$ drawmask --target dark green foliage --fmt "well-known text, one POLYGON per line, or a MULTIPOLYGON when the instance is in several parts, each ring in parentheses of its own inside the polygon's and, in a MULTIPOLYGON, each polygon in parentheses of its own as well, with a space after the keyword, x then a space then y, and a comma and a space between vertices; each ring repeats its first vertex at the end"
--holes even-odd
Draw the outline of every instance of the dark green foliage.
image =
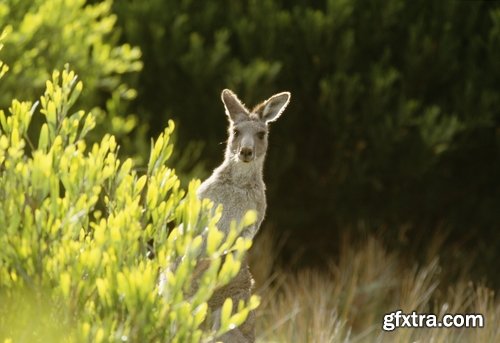
MULTIPOLYGON (((419 249, 439 226, 451 230, 450 241, 460 247, 472 247, 484 258, 481 265, 492 273, 500 241, 496 231, 500 225, 497 213, 500 206, 499 110, 500 106, 500 7, 498 2, 445 0, 441 1, 363 0, 298 1, 293 2, 262 0, 238 2, 230 1, 209 2, 152 0, 148 1, 119 1, 115 5, 126 41, 141 46, 145 68, 140 77, 141 86, 136 106, 148 119, 153 132, 158 132, 171 115, 179 121, 179 148, 194 140, 206 142, 201 159, 211 167, 220 162, 225 128, 223 109, 218 99, 223 87, 233 88, 249 105, 277 91, 288 90, 292 92, 292 102, 283 119, 273 127, 266 174, 270 207, 266 220, 283 232, 292 229, 291 244, 328 242, 335 239, 340 228, 355 228, 358 232, 381 227, 393 241, 419 249)), ((459 256, 468 253, 461 248, 459 256)))

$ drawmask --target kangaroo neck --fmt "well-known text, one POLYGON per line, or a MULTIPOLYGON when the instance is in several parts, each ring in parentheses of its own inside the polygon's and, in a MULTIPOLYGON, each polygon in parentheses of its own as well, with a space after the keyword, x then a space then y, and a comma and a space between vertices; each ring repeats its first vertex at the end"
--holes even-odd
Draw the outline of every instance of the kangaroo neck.
POLYGON ((240 187, 246 187, 250 186, 259 185, 263 182, 263 168, 264 156, 258 158, 251 162, 247 163, 242 162, 238 160, 236 156, 232 158, 226 159, 221 166, 221 173, 225 174, 224 176, 233 184, 240 187))

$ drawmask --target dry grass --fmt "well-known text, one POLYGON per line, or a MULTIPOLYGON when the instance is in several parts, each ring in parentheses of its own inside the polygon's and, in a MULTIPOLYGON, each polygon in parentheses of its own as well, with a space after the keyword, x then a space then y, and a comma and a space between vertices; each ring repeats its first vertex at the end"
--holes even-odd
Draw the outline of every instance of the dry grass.
POLYGON ((250 260, 252 271, 256 276, 257 284, 256 290, 262 297, 262 304, 258 311, 258 342, 486 342, 500 342, 500 303, 490 289, 473 284, 465 279, 451 286, 445 286, 442 270, 436 255, 425 266, 407 265, 399 256, 387 252, 384 246, 376 238, 370 238, 358 245, 353 244, 347 240, 341 243, 341 253, 338 259, 330 264, 329 270, 305 270, 295 273, 281 271, 271 274, 270 266, 275 262, 277 249, 269 235, 257 240, 250 260), (382 331, 383 315, 400 309, 404 312, 435 313, 439 318, 446 313, 482 313, 485 317, 485 327, 474 329, 443 329, 405 328, 387 332, 382 331))

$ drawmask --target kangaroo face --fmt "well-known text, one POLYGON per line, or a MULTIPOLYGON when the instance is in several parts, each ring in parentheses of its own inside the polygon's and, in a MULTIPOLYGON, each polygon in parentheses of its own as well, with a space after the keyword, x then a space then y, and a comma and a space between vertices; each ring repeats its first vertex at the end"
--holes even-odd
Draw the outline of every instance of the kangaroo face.
POLYGON ((234 156, 237 156, 238 160, 245 163, 251 162, 264 156, 267 149, 267 137, 268 129, 266 124, 259 121, 252 120, 242 121, 243 122, 233 123, 231 126, 230 138, 228 143, 231 151, 234 156))
POLYGON ((226 153, 228 158, 235 158, 237 162, 249 163, 264 157, 268 143, 267 137, 268 133, 268 123, 276 120, 282 113, 289 102, 291 93, 285 92, 277 94, 255 107, 252 111, 249 111, 232 91, 225 89, 222 93, 221 97, 230 122, 229 133, 229 138, 226 153))

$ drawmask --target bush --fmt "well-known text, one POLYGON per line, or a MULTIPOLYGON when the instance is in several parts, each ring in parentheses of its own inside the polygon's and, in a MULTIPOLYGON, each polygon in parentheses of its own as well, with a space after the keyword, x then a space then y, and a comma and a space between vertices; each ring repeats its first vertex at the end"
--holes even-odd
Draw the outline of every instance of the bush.
MULTIPOLYGON (((46 80, 50 78, 52 70, 69 63, 87 86, 87 90, 79 99, 79 106, 85 110, 92 110, 98 124, 97 131, 92 132, 90 138, 96 141, 106 132, 114 134, 127 152, 140 152, 147 155, 147 141, 144 136, 135 137, 130 135, 138 123, 137 116, 128 113, 128 102, 135 97, 136 92, 127 82, 134 82, 133 75, 142 68, 141 53, 139 49, 128 44, 119 44, 116 23, 117 18, 111 11, 112 1, 108 0, 89 5, 85 0, 68 1, 60 0, 7 0, 0 3, 0 28, 6 27, 10 33, 5 39, 4 61, 10 66, 10 71, 0 85, 0 108, 6 108, 14 97, 23 100, 30 100, 39 96, 43 91, 46 80)), ((32 126, 33 136, 39 131, 41 123, 34 122, 32 126)), ((139 136, 145 133, 136 130, 139 136)), ((141 160, 138 153, 138 162, 147 162, 141 160)))
MULTIPOLYGON (((86 135, 95 125, 95 115, 71 109, 82 91, 82 83, 77 81, 75 73, 67 69, 62 72, 54 72, 39 102, 34 103, 12 100, 8 116, 0 110, 0 247, 0 341, 52 342, 57 341, 93 342, 116 341, 147 342, 195 342, 212 339, 244 321, 248 312, 257 307, 258 299, 253 297, 248 304, 239 304, 238 311, 231 313, 231 301, 227 300, 221 315, 221 329, 216 333, 203 323, 209 315, 207 302, 215 288, 226 283, 238 272, 241 260, 251 242, 238 237, 236 227, 226 238, 216 227, 220 209, 211 215, 212 202, 198 200, 195 193, 200 181, 192 181, 186 193, 181 189, 176 174, 164 164, 173 150, 169 140, 174 127, 172 121, 152 145, 146 174, 138 175, 130 158, 122 161, 117 157, 118 146, 113 135, 105 135, 100 142, 87 148, 86 135), (200 276, 198 289, 193 292, 191 276, 199 259, 210 260, 209 268, 200 276), (31 120, 37 115, 43 123, 36 143, 28 133, 31 120), (163 288, 159 288, 159 271, 164 271, 163 288), (228 258, 221 257, 229 251, 228 258)), ((249 213, 243 226, 254 218, 249 213)))

